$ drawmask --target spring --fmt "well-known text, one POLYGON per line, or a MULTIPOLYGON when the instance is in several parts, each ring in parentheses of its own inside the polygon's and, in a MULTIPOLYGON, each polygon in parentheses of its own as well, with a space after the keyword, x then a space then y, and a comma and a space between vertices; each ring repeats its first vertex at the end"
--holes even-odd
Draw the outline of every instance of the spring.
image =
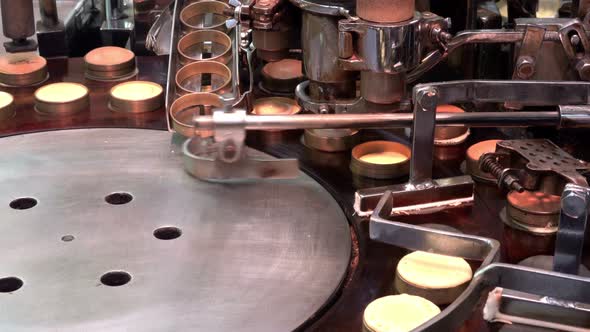
POLYGON ((487 172, 491 174, 497 179, 501 176, 503 169, 501 165, 495 160, 495 157, 491 156, 485 156, 481 164, 481 170, 485 172, 487 172))

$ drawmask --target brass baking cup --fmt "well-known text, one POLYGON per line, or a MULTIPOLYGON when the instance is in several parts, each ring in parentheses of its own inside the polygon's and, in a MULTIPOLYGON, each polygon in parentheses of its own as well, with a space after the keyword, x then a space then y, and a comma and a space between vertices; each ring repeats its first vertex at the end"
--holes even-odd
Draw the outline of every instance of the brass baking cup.
POLYGON ((506 211, 509 225, 516 226, 515 228, 528 231, 534 233, 548 234, 556 232, 557 230, 561 205, 561 196, 546 193, 539 191, 525 191, 521 193, 514 191, 510 191, 507 196, 506 211))
POLYGON ((274 91, 284 93, 294 93, 296 86, 303 81, 302 64, 301 60, 291 59, 284 59, 276 62, 271 62, 264 65, 261 71, 261 84, 263 88, 269 91, 274 91))
POLYGON ((304 131, 303 143, 309 148, 327 152, 337 152, 349 150, 358 143, 359 138, 359 134, 358 130, 352 129, 309 129, 304 131))
POLYGON ((111 81, 123 79, 132 76, 137 72, 136 67, 135 56, 133 52, 124 48, 111 46, 107 46, 105 47, 101 47, 88 52, 84 58, 85 62, 85 75, 88 79, 102 81, 111 81))
POLYGON ((76 113, 85 110, 89 108, 89 90, 82 84, 66 82, 61 82, 43 86, 36 90, 34 94, 35 98, 35 110, 42 114, 56 114, 60 115, 76 113))
POLYGON ((109 106, 111 110, 116 111, 134 113, 140 113, 153 111, 162 107, 163 103, 163 87, 156 83, 145 81, 133 81, 129 82, 121 83, 113 87, 110 91, 110 97, 109 106))
POLYGON ((8 119, 14 116, 15 112, 14 102, 14 98, 11 94, 1 91, 0 92, 0 121, 3 121, 8 119))
POLYGON ((371 178, 382 179, 394 178, 408 175, 411 151, 408 146, 396 142, 384 141, 372 141, 358 145, 353 148, 350 166, 351 171, 355 174, 371 178))
POLYGON ((257 115, 292 115, 300 113, 301 109, 297 102, 293 99, 282 97, 269 97, 265 98, 256 99, 253 106, 252 114, 257 115))
POLYGON ((223 106, 223 104, 220 96, 212 93, 192 93, 181 96, 173 102, 169 110, 173 128, 175 131, 183 136, 188 137, 199 136, 204 137, 213 135, 211 131, 201 131, 195 130, 194 123, 194 118, 203 115, 212 115, 212 108, 218 108, 223 106))
POLYGON ((191 32, 180 39, 177 46, 179 59, 182 65, 197 61, 214 61, 226 64, 229 62, 232 57, 232 43, 229 36, 222 32, 214 30, 201 30, 191 32))
POLYGON ((201 30, 206 30, 208 29, 213 30, 228 31, 225 23, 228 17, 224 13, 225 9, 230 9, 229 5, 219 1, 203 0, 205 1, 194 2, 182 9, 180 16, 181 28, 183 32, 187 32, 201 30))
POLYGON ((18 53, 14 54, 8 54, 0 57, 0 83, 7 86, 18 87, 23 87, 35 85, 43 82, 48 78, 47 61, 42 57, 38 55, 30 53, 18 53))
MULTIPOLYGON (((449 140, 466 134, 468 128, 464 126, 436 126, 435 133, 435 140, 449 140)), ((452 105, 439 105, 436 109, 436 113, 464 113, 464 110, 456 106, 452 105)))
POLYGON ((225 65, 218 62, 210 61, 200 61, 191 63, 181 68, 176 74, 176 82, 177 94, 181 95, 195 92, 224 93, 226 88, 230 85, 232 77, 231 70, 225 65))

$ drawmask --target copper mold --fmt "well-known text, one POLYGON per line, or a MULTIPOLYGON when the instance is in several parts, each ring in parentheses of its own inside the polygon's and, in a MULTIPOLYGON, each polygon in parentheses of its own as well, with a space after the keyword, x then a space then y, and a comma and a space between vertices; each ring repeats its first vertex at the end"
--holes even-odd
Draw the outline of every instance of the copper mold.
POLYGON ((282 97, 269 97, 267 98, 260 98, 254 101, 252 112, 252 114, 257 115, 292 115, 297 114, 301 112, 301 108, 295 100, 293 99, 282 97))
POLYGON ((400 143, 387 141, 372 141, 355 146, 352 151, 352 157, 350 165, 350 169, 354 174, 366 177, 378 179, 385 179, 401 177, 408 174, 411 154, 410 147, 400 143), (391 159, 391 162, 378 163, 366 161, 368 156, 372 156, 383 157, 383 159, 391 159))
POLYGON ((114 81, 126 79, 132 77, 137 74, 135 56, 133 52, 124 48, 111 46, 106 46, 95 49, 87 53, 84 58, 85 62, 85 76, 89 79, 99 81, 114 81))
POLYGON ((132 81, 118 84, 111 89, 109 95, 110 99, 109 104, 109 108, 114 111, 133 113, 140 113, 153 111, 162 107, 163 103, 163 90, 162 86, 154 82, 142 81, 132 81))
POLYGON ((188 32, 200 30, 217 30, 226 32, 228 30, 225 24, 227 18, 224 13, 225 11, 230 9, 230 6, 225 3, 218 1, 203 0, 201 1, 192 3, 182 9, 180 13, 181 30, 186 33, 188 32), (206 22, 210 19, 210 23, 206 22))
POLYGON ((309 129, 304 131, 303 143, 308 147, 312 149, 328 152, 339 152, 349 150, 357 144, 359 140, 359 131, 355 129, 309 129))
POLYGON ((506 212, 505 220, 507 224, 521 230, 536 234, 551 234, 556 232, 558 227, 561 200, 560 196, 538 191, 525 191, 521 193, 514 191, 510 191, 507 196, 506 212))
POLYGON ((292 59, 285 59, 275 62, 271 62, 264 65, 261 71, 261 87, 265 90, 275 92, 288 93, 293 94, 297 85, 303 81, 304 77, 302 71, 302 63, 300 60, 292 59))
POLYGON ((34 94, 35 98, 35 110, 39 113, 45 115, 61 115, 77 113, 88 109, 90 104, 89 92, 88 88, 81 84, 68 82, 61 82, 43 86, 36 90, 34 94), (80 95, 72 99, 72 92, 67 90, 75 90, 80 95), (46 96, 42 96, 46 93, 52 96, 49 100, 46 96))
POLYGON ((232 43, 229 36, 222 32, 214 30, 200 30, 198 31, 194 31, 187 34, 179 40, 177 47, 180 64, 183 65, 193 62, 200 61, 214 61, 226 64, 232 59, 232 43), (211 54, 206 59, 202 56, 207 53, 211 54))
POLYGON ((202 131, 196 130, 193 124, 194 118, 203 115, 212 115, 212 109, 224 106, 220 96, 212 93, 191 93, 180 97, 174 101, 169 110, 172 121, 172 126, 175 131, 181 135, 187 137, 199 136, 204 137, 213 135, 211 131, 202 131))
MULTIPOLYGON (((435 139, 434 143, 438 146, 445 146, 456 145, 460 144, 464 142, 468 136, 469 132, 468 128, 464 126, 436 126, 435 131, 435 139)), ((452 105, 438 105, 436 111, 436 112, 445 113, 464 113, 464 110, 456 106, 452 105)))
POLYGON ((38 55, 30 53, 18 53, 16 54, 8 54, 0 57, 0 84, 11 87, 22 87, 38 85, 48 79, 47 63, 46 59, 38 55))
POLYGON ((177 94, 182 95, 195 92, 205 92, 222 94, 226 92, 230 86, 232 79, 232 74, 230 69, 225 65, 221 63, 212 61, 201 61, 191 63, 178 70, 176 74, 176 82, 177 94), (208 75, 211 84, 203 84, 204 79, 208 75))

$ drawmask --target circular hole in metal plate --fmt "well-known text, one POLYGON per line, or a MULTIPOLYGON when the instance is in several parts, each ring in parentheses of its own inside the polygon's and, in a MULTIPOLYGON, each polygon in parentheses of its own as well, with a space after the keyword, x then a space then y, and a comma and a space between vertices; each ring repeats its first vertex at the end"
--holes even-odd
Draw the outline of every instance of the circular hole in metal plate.
POLYGON ((102 275, 100 279, 101 283, 108 286, 115 287, 121 286, 126 284, 131 281, 132 277, 128 272, 122 271, 111 271, 102 275))
POLYGON ((126 204, 132 201, 133 200, 133 196, 131 194, 123 192, 118 192, 107 195, 105 198, 105 201, 110 204, 115 205, 121 205, 126 204))
POLYGON ((15 291, 19 289, 23 286, 23 282, 20 278, 14 277, 3 277, 5 278, 0 278, 0 293, 10 293, 15 291))
POLYGON ((65 242, 70 242, 74 240, 76 238, 72 235, 65 235, 61 237, 61 240, 65 242))
POLYGON ((182 235, 182 231, 180 228, 172 226, 164 226, 166 227, 161 227, 155 230, 154 230, 153 234, 157 239, 164 240, 170 240, 175 239, 181 236, 182 235))
POLYGON ((14 200, 10 202, 9 206, 13 209, 18 210, 24 210, 29 209, 37 205, 37 200, 31 197, 23 197, 14 200))

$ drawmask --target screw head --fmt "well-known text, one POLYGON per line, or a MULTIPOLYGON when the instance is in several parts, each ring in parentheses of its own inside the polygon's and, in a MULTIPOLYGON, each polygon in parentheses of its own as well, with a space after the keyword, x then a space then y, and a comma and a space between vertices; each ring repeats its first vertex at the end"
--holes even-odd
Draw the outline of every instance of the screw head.
POLYGON ((584 196, 579 193, 575 192, 571 192, 562 197, 561 204, 561 208, 564 214, 572 218, 578 218, 583 216, 586 210, 586 200, 584 196))
POLYGON ((590 60, 586 59, 581 59, 576 65, 576 70, 578 71, 579 75, 582 80, 589 81, 590 79, 590 60))
POLYGON ((533 58, 528 56, 523 56, 518 58, 516 65, 516 76, 521 79, 527 79, 533 76, 535 72, 535 62, 533 58))

